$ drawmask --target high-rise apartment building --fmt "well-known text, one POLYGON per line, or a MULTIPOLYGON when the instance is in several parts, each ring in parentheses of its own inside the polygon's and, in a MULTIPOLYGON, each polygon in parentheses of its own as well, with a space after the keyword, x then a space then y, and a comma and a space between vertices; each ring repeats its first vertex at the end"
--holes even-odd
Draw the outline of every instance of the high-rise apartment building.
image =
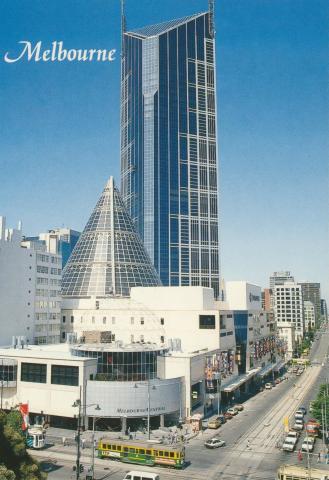
POLYGON ((213 23, 213 12, 211 11, 130 31, 123 29, 122 48, 121 108, 121 190, 125 203, 153 263, 164 285, 199 285, 212 287, 217 298, 219 291, 219 262, 216 115, 215 46, 213 23))
POLYGON ((313 303, 315 310, 315 321, 319 323, 321 316, 321 300, 320 283, 312 282, 299 282, 299 286, 300 284, 302 289, 303 299, 305 301, 309 301, 313 303))
POLYGON ((285 281, 286 282, 293 282, 295 281, 293 276, 292 276, 290 271, 280 271, 276 272, 272 272, 274 273, 270 276, 270 282, 269 280, 271 290, 274 291, 274 287, 278 285, 283 285, 285 281))
POLYGON ((4 217, 0 217, 0 326, 1 332, 0 345, 10 345, 15 337, 26 343, 58 343, 60 339, 61 277, 61 256, 55 253, 50 253, 45 244, 39 240, 31 241, 22 241, 22 234, 21 227, 14 229, 6 228, 4 217))
POLYGON ((55 252, 57 249, 50 251, 44 241, 23 240, 21 243, 22 248, 26 248, 29 252, 31 259, 32 270, 34 275, 33 282, 31 286, 34 298, 33 308, 34 326, 34 344, 60 343, 61 297, 62 261, 61 255, 55 252))
POLYGON ((274 307, 275 317, 278 327, 286 327, 293 326, 295 331, 296 338, 304 335, 305 326, 304 323, 304 311, 302 289, 299 284, 292 282, 285 282, 284 284, 275 286, 274 289, 274 307))

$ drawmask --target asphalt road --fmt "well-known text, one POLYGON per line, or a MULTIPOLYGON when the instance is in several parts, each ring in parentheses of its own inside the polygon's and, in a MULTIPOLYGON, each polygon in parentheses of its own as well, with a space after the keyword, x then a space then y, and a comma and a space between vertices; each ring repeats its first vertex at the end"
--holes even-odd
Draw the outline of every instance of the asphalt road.
MULTIPOLYGON (((189 466, 182 471, 175 471, 162 468, 152 468, 152 472, 159 473, 161 480, 169 480, 173 478, 184 480, 230 480, 234 479, 253 480, 275 480, 277 467, 284 463, 297 463, 297 452, 301 442, 294 453, 284 452, 276 447, 283 440, 284 434, 283 417, 288 416, 292 420, 295 412, 302 404, 308 409, 310 401, 316 396, 319 384, 329 377, 329 368, 325 358, 328 353, 329 335, 327 331, 321 335, 319 340, 314 343, 310 356, 312 360, 318 362, 310 367, 299 377, 292 374, 287 381, 281 383, 271 390, 266 390, 245 402, 243 411, 224 425, 217 431, 209 430, 190 441, 186 448, 186 455, 189 466), (214 450, 208 450, 203 445, 205 440, 214 436, 219 436, 226 441, 226 447, 214 450)), ((71 468, 74 463, 74 453, 57 446, 49 449, 32 453, 38 458, 47 457, 56 461, 56 469, 49 474, 49 480, 75 478, 71 468)), ((139 470, 143 468, 132 465, 130 469, 127 465, 106 460, 96 459, 96 479, 122 480, 129 469, 139 470)), ((315 464, 317 455, 322 446, 321 439, 317 439, 315 455, 311 458, 315 464)), ((90 460, 89 450, 81 461, 86 465, 90 460)), ((306 454, 302 462, 306 462, 306 454)))

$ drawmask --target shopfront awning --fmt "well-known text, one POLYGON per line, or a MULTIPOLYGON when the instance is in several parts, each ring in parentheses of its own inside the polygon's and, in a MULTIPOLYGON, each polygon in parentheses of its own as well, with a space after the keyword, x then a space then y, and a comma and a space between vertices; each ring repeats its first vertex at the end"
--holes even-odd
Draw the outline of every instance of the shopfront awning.
POLYGON ((262 369, 260 371, 258 374, 260 378, 264 378, 267 375, 275 368, 276 364, 272 364, 268 365, 262 369))
POLYGON ((277 372, 286 365, 289 361, 290 360, 282 360, 278 362, 275 366, 274 371, 277 372))
POLYGON ((226 385, 223 389, 223 391, 229 393, 235 390, 250 379, 257 374, 260 369, 256 368, 249 371, 245 374, 237 377, 230 383, 226 385))

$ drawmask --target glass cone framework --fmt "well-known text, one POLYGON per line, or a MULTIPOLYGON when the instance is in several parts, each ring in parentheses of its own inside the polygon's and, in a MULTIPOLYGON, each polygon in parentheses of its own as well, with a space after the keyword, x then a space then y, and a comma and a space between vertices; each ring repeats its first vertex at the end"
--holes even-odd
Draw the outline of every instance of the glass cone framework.
POLYGON ((216 124, 215 39, 211 11, 130 31, 123 31, 122 46, 121 111, 121 190, 124 201, 154 265, 164 285, 199 285, 212 287, 218 298, 220 282, 219 251, 216 124))
POLYGON ((129 296, 131 287, 138 286, 159 286, 160 281, 140 238, 135 229, 118 190, 115 186, 112 176, 108 182, 77 243, 63 272, 62 287, 62 293, 64 297, 88 297, 129 296))

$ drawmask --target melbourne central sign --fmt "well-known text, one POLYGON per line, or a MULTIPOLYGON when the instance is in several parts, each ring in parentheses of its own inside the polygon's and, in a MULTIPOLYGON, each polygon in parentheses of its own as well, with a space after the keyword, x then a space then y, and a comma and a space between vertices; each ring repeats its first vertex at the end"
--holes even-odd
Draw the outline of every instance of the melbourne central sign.
MULTIPOLYGON (((151 380, 149 385, 145 382, 132 382, 92 381, 87 381, 87 393, 86 404, 93 404, 97 403, 100 407, 102 416, 107 417, 145 417, 148 413, 148 407, 151 415, 157 415, 171 413, 179 411, 181 407, 181 403, 180 394, 182 390, 180 378, 162 380, 158 379, 151 380)), ((94 407, 91 407, 89 412, 87 408, 87 415, 93 415, 94 407)))

